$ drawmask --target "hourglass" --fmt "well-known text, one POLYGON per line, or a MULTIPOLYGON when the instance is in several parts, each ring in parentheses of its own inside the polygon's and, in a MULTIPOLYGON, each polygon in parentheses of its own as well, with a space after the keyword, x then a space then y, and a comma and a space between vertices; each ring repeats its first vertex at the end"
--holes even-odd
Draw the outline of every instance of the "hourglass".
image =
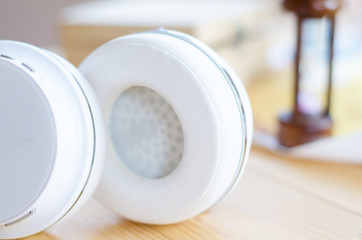
POLYGON ((298 145, 331 135, 332 121, 330 114, 332 87, 332 76, 333 52, 335 25, 335 17, 337 12, 341 7, 341 0, 284 0, 283 3, 284 8, 295 13, 297 17, 297 43, 295 61, 295 74, 293 110, 282 114, 279 118, 280 127, 279 134, 279 140, 281 144, 288 147, 292 147, 298 145))

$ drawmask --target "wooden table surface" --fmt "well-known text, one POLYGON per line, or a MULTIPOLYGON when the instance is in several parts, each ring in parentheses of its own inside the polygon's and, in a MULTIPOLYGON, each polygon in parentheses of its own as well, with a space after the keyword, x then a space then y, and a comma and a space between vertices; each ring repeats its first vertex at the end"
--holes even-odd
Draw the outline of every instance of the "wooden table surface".
POLYGON ((178 224, 163 226, 144 225, 128 221, 111 212, 96 201, 92 199, 76 214, 41 233, 25 239, 170 239, 289 239, 319 239, 323 240, 346 239, 362 240, 362 166, 322 163, 309 161, 282 159, 254 146, 245 173, 235 190, 221 202, 206 212, 190 220, 178 224))

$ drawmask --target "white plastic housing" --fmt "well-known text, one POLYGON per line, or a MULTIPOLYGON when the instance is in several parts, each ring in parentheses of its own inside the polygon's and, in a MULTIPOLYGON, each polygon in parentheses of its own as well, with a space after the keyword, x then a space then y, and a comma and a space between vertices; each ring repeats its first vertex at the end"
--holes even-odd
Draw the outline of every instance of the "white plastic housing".
POLYGON ((0 110, 1 114, 0 123, 0 234, 0 239, 8 239, 24 237, 41 231, 62 219, 81 205, 93 192, 99 180, 103 164, 105 144, 102 115, 95 97, 90 87, 74 67, 63 59, 44 50, 22 43, 10 41, 0 41, 0 110))

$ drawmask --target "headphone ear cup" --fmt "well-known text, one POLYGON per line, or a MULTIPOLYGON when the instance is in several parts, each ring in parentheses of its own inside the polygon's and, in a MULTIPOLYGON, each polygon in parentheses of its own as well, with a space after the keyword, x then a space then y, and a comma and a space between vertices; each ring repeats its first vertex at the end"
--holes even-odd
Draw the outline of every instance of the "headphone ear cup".
POLYGON ((183 221, 204 211, 220 200, 235 186, 245 166, 251 143, 252 127, 252 116, 250 104, 246 93, 238 77, 228 65, 208 47, 187 35, 176 32, 162 30, 131 35, 113 40, 97 49, 84 60, 79 69, 90 82, 95 90, 103 111, 109 138, 108 154, 105 171, 95 197, 122 216, 135 221, 153 224, 167 224, 183 221))
POLYGON ((68 216, 83 204, 93 193, 102 173, 105 156, 105 145, 106 141, 103 118, 95 96, 90 86, 76 68, 60 57, 45 50, 23 43, 11 41, 0 41, 0 110, 4 117, 0 119, 0 140, 1 146, 6 146, 0 148, 0 239, 9 239, 25 237, 41 231, 68 216))

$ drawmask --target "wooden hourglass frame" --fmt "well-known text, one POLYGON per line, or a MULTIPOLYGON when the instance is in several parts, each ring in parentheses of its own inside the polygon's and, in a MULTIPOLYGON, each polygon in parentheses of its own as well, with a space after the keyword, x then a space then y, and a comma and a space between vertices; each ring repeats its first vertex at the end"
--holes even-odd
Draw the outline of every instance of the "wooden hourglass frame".
POLYGON ((280 115, 279 120, 280 125, 279 136, 280 145, 281 144, 288 147, 291 147, 312 141, 324 137, 331 136, 332 120, 330 114, 332 86, 333 52, 335 25, 335 18, 336 14, 341 7, 341 0, 284 0, 283 3, 284 8, 295 13, 297 17, 297 41, 295 65, 294 101, 292 111, 280 115), (303 33, 302 28, 303 22, 309 19, 321 19, 323 18, 327 18, 329 30, 328 31, 328 83, 327 87, 325 108, 317 113, 309 113, 303 112, 300 108, 300 100, 301 67, 300 69, 303 45, 302 38, 303 33))

